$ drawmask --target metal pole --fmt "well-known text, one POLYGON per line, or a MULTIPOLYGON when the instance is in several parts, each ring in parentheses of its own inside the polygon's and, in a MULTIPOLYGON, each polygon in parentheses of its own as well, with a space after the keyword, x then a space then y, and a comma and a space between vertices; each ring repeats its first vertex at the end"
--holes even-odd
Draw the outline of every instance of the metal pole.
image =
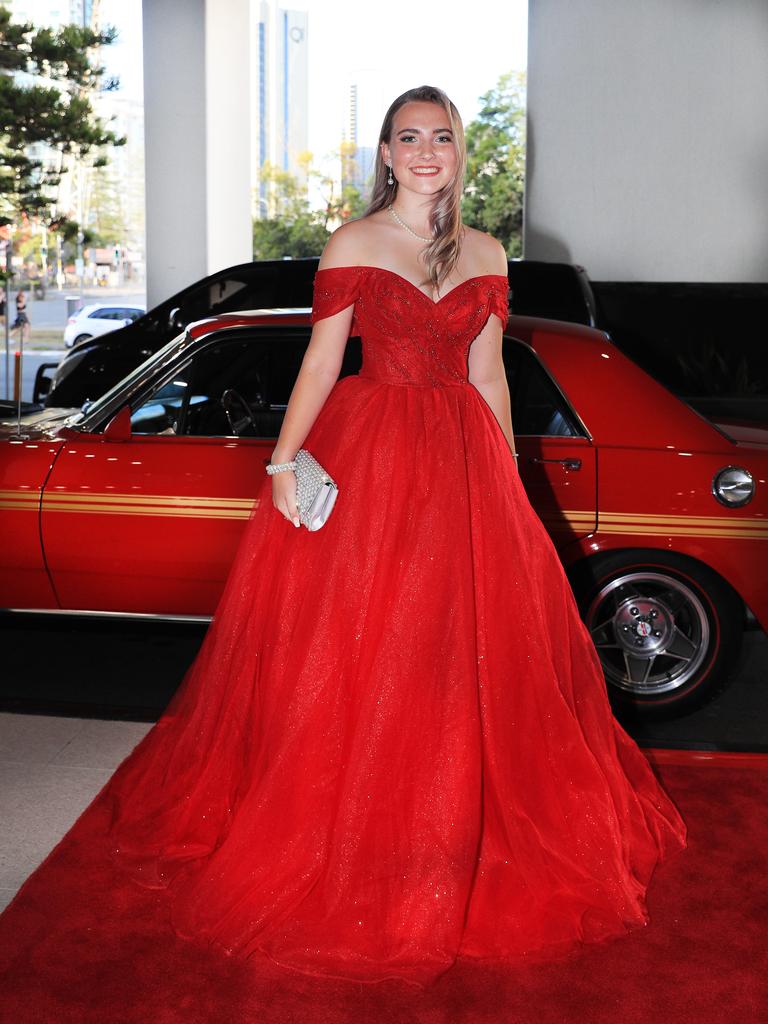
POLYGON ((22 324, 19 329, 19 356, 18 367, 19 383, 17 395, 17 428, 16 435, 21 438, 21 411, 23 384, 23 355, 25 331, 25 324, 22 324))
POLYGON ((60 292, 63 288, 64 282, 63 278, 62 247, 60 234, 57 230, 56 235, 56 280, 57 288, 60 292))
POLYGON ((7 401, 11 396, 10 387, 10 351, 11 347, 10 336, 11 294, 10 280, 12 261, 12 243, 9 237, 5 243, 5 306, 6 313, 5 318, 5 397, 7 401))
POLYGON ((82 299, 84 284, 84 260, 83 255, 84 251, 83 247, 84 239, 82 228, 79 227, 77 235, 77 246, 76 250, 77 254, 76 258, 78 278, 78 286, 81 298, 82 299))
POLYGON ((21 413, 23 382, 23 357, 25 333, 26 324, 22 323, 19 327, 19 348, 18 371, 18 378, 19 382, 17 394, 17 422, 15 435, 10 435, 17 440, 24 440, 28 439, 30 435, 26 433, 22 433, 21 424, 21 413))
POLYGON ((48 262, 48 243, 47 226, 44 222, 41 226, 41 232, 42 236, 41 241, 41 275, 44 292, 47 292, 49 271, 48 262))

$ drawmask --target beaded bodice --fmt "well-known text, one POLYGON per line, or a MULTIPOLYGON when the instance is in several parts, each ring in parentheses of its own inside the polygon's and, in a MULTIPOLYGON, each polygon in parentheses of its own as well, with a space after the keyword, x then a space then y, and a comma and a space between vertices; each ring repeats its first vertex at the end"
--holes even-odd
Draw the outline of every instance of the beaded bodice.
POLYGON ((506 325, 508 310, 508 282, 506 276, 488 274, 468 279, 452 289, 436 302, 409 280, 392 271, 377 267, 351 266, 319 270, 315 276, 312 324, 355 304, 350 334, 361 336, 363 353, 361 377, 393 384, 416 384, 437 386, 467 382, 468 348, 494 312, 506 325))

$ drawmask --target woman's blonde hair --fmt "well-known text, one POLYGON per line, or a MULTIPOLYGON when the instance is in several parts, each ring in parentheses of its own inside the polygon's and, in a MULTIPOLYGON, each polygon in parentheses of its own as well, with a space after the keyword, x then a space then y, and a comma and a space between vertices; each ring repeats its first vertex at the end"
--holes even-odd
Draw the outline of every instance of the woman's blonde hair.
POLYGON ((448 119, 457 156, 457 166, 452 180, 438 192, 430 216, 430 224, 434 237, 424 250, 424 257, 428 272, 427 281, 438 291, 443 282, 450 274, 459 259, 463 227, 461 215, 461 202, 467 158, 463 123, 456 107, 445 93, 437 87, 425 85, 408 90, 393 101, 385 115, 380 133, 374 172, 374 180, 371 197, 363 216, 367 216, 385 208, 396 199, 399 184, 388 185, 389 169, 382 156, 381 142, 390 144, 395 116, 400 108, 410 102, 430 102, 442 107, 448 119))

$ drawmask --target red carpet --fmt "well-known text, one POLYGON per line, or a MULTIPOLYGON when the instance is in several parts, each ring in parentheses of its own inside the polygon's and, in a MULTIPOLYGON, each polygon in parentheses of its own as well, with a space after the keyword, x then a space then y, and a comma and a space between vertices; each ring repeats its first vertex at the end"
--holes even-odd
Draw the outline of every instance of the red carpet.
POLYGON ((487 1024, 721 1024, 764 1024, 768 1019, 768 892, 765 884, 768 843, 768 757, 660 751, 648 753, 689 827, 689 848, 658 869, 649 891, 650 925, 626 936, 548 964, 493 967, 457 964, 425 992, 394 980, 371 985, 311 978, 262 961, 235 962, 174 938, 164 927, 159 895, 128 886, 116 890, 113 876, 104 874, 100 851, 79 838, 93 833, 101 807, 94 803, 26 884, 0 921, 0 1021, 4 1024, 298 1024, 487 1024))

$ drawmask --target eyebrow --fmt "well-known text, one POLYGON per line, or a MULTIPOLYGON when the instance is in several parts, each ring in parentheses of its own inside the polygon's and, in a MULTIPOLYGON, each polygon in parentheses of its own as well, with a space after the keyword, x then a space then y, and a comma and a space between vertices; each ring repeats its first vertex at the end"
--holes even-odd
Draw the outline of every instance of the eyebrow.
MULTIPOLYGON (((423 129, 415 128, 402 128, 397 131, 397 135, 405 131, 414 132, 421 132, 423 129)), ((452 135, 452 130, 449 128, 441 128, 439 129, 434 129, 432 133, 451 133, 452 135)))

